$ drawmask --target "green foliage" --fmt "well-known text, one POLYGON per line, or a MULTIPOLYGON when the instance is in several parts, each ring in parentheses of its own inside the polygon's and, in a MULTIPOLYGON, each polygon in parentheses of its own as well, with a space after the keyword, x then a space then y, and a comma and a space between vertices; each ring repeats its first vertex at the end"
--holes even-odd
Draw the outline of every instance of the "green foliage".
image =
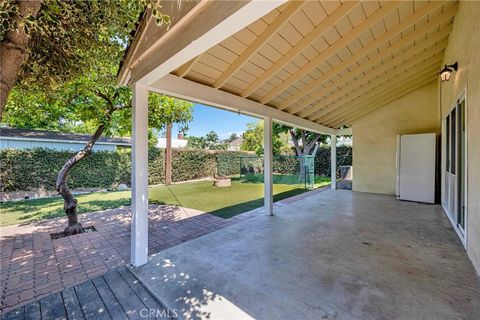
MULTIPOLYGON (((258 155, 263 155, 263 138, 264 126, 263 121, 259 121, 255 123, 251 123, 247 124, 247 129, 243 135, 243 141, 241 146, 241 150, 246 151, 254 151, 258 155)), ((283 154, 287 154, 291 153, 291 149, 288 145, 288 137, 280 132, 274 132, 272 139, 273 147, 273 155, 283 154)))
MULTIPOLYGON (((37 148, 38 149, 24 150, 6 149, 0 151, 0 191, 36 190, 42 188, 54 191, 56 178, 59 171, 64 164, 73 154, 72 152, 37 148)), ((68 186, 72 188, 110 188, 122 183, 129 184, 131 179, 131 157, 130 150, 121 150, 116 152, 103 151, 93 152, 92 155, 79 162, 72 170, 68 179, 68 186)), ((214 151, 183 149, 172 149, 172 179, 176 182, 210 177, 214 176, 217 166, 217 157, 223 157, 221 161, 222 175, 236 174, 239 169, 237 165, 239 156, 245 156, 245 153, 236 151, 214 151)), ((164 183, 164 149, 150 148, 149 153, 149 184, 152 185, 164 183)))
MULTIPOLYGON (((96 69, 89 72, 57 87, 53 90, 46 90, 41 88, 17 86, 11 93, 5 110, 4 121, 12 127, 34 129, 43 129, 92 134, 98 126, 102 124, 106 126, 105 135, 110 136, 127 136, 131 134, 131 104, 132 94, 130 88, 116 86, 114 74, 115 67, 110 64, 102 65, 98 62, 96 69)), ((188 130, 188 124, 192 119, 192 103, 152 93, 149 96, 149 129, 163 130, 168 123, 176 123, 180 126, 180 130, 188 130)))
MULTIPOLYGON (((278 123, 273 123, 273 131, 275 135, 277 135, 281 133, 288 133, 291 129, 299 141, 301 138, 302 131, 305 135, 305 136, 307 143, 317 138, 317 133, 312 132, 296 128, 293 128, 289 126, 278 123)), ((321 135, 317 141, 322 144, 326 144, 328 135, 321 135)))
MULTIPOLYGON (((331 150, 329 146, 323 146, 319 148, 319 149, 315 158, 315 174, 318 175, 330 176, 330 166, 331 150)), ((337 157, 337 176, 339 178, 340 166, 348 166, 352 165, 353 158, 352 147, 350 146, 337 146, 336 151, 337 157)))
MULTIPOLYGON (((3 190, 7 191, 26 190, 35 190, 41 188, 54 191, 56 178, 59 171, 67 160, 73 155, 71 152, 55 151, 39 148, 31 150, 21 150, 9 149, 0 151, 0 165, 2 168, 0 175, 0 181, 3 190)), ((130 181, 130 174, 125 165, 130 162, 130 152, 118 152, 114 153, 105 151, 94 152, 94 153, 79 163, 71 172, 69 176, 69 186, 73 188, 92 187, 110 187, 119 182, 125 182, 130 181)))
POLYGON ((215 172, 216 162, 215 154, 204 150, 190 149, 191 150, 179 149, 172 149, 172 179, 174 182, 191 180, 213 176, 215 172))
POLYGON ((216 175, 219 176, 226 176, 239 175, 242 162, 246 158, 251 157, 251 154, 245 152, 231 151, 219 151, 215 153, 216 157, 216 165, 217 163, 216 170, 217 170, 216 175))
POLYGON ((8 31, 24 30, 29 38, 28 50, 29 58, 24 65, 20 79, 23 84, 46 85, 55 85, 67 82, 80 75, 100 61, 112 60, 117 67, 124 53, 126 44, 132 39, 132 32, 135 28, 140 16, 146 8, 151 9, 152 14, 159 26, 170 24, 170 18, 162 13, 161 1, 153 0, 142 0, 138 1, 124 0, 111 1, 107 0, 72 1, 54 0, 44 0, 36 17, 20 15, 18 1, 7 1, 0 2, 0 41, 8 31))
MULTIPOLYGON (((106 127, 104 134, 108 136, 125 136, 131 133, 131 105, 132 93, 130 88, 116 86, 116 76, 127 44, 132 38, 131 33, 145 7, 152 9, 153 15, 159 24, 169 23, 169 18, 161 13, 160 1, 152 0, 131 1, 127 0, 108 1, 104 0, 76 1, 44 0, 37 17, 18 17, 18 3, 11 1, 2 2, 2 22, 12 30, 24 28, 29 36, 29 57, 23 66, 21 75, 9 97, 2 120, 11 127, 66 131, 93 134, 98 126, 102 125, 106 127)), ((169 123, 177 123, 183 131, 188 128, 188 123, 192 118, 191 103, 151 93, 149 97, 149 128, 161 130, 169 123)))
POLYGON ((207 144, 205 138, 203 137, 190 136, 186 138, 188 139, 187 143, 187 147, 189 148, 200 149, 207 149, 207 144))
MULTIPOLYGON (((29 150, 20 150, 8 149, 0 151, 0 191, 36 190, 42 188, 49 190, 54 190, 56 177, 60 169, 73 153, 65 151, 59 151, 38 148, 29 150)), ((263 172, 263 159, 244 152, 236 151, 215 151, 184 149, 172 149, 172 167, 173 181, 177 182, 210 177, 239 175, 242 167, 242 174, 254 174, 263 172)), ((76 188, 110 188, 122 183, 130 184, 131 175, 131 157, 130 150, 120 150, 116 152, 100 151, 94 152, 73 168, 68 180, 69 187, 76 188)), ((164 183, 164 149, 150 148, 149 153, 149 185, 164 183)), ((299 162, 297 157, 289 156, 275 156, 273 166, 275 174, 291 174, 299 171, 299 162)), ((330 147, 320 147, 315 160, 315 174, 321 176, 330 176, 330 147)), ((352 164, 352 149, 348 146, 337 146, 337 167, 352 164)))
MULTIPOLYGON (((250 155, 245 157, 233 159, 227 154, 225 161, 221 155, 217 155, 219 168, 227 167, 232 169, 225 170, 229 173, 221 173, 224 175, 229 175, 240 174, 245 175, 258 174, 263 172, 263 157, 250 155), (234 169, 238 163, 240 169, 234 169), (226 164, 222 164, 224 160, 226 164)), ((276 155, 273 159, 273 172, 276 174, 298 174, 300 171, 300 162, 298 156, 286 155, 276 155)), ((314 162, 314 171, 316 176, 330 176, 330 161, 331 149, 327 146, 323 146, 318 149, 314 162)), ((352 165, 352 150, 351 146, 337 146, 337 176, 339 176, 340 166, 347 166, 352 165)))
POLYGON ((99 60, 105 60, 110 59, 117 62, 121 59, 126 44, 131 38, 130 32, 134 29, 139 16, 145 7, 146 2, 125 0, 109 1, 100 0, 78 1, 44 0, 36 17, 19 15, 18 2, 14 1, 2 1, 2 26, 0 30, 0 38, 2 39, 7 31, 23 29, 29 37, 28 49, 29 53, 29 58, 24 65, 19 80, 25 85, 54 85, 66 82, 83 73, 99 60))
POLYGON ((19 14, 19 9, 18 4, 13 1, 1 1, 0 4, 0 41, 2 41, 6 32, 10 30, 18 30, 19 26, 19 22, 16 18, 19 14))
POLYGON ((192 136, 188 137, 187 147, 191 148, 195 148, 209 150, 226 150, 228 147, 228 143, 220 139, 218 135, 215 131, 210 131, 203 137, 198 137, 192 136))
MULTIPOLYGON (((223 218, 227 218, 263 206, 263 185, 259 183, 247 183, 234 178, 232 182, 232 187, 226 188, 215 188, 210 181, 177 184, 169 186, 154 186, 149 188, 149 204, 166 204, 191 208, 216 215, 223 218)), ((63 202, 60 197, 49 198, 21 201, 11 201, 0 204, 0 211, 2 215, 0 226, 22 223, 34 220, 40 220, 64 216, 63 202)), ((131 191, 120 191, 116 192, 98 192, 76 196, 79 204, 79 213, 108 209, 130 204, 131 191)), ((290 185, 273 185, 274 202, 306 191, 307 190, 290 185)))

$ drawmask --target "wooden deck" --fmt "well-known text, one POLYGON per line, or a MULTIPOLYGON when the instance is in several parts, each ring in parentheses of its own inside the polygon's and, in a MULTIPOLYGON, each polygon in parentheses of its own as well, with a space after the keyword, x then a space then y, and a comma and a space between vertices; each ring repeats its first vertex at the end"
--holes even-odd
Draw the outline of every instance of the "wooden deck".
POLYGON ((12 319, 43 319, 47 320, 58 319, 115 319, 154 319, 167 318, 168 314, 163 307, 132 274, 125 266, 102 275, 56 293, 47 296, 25 306, 20 307, 2 315, 1 320, 12 319))

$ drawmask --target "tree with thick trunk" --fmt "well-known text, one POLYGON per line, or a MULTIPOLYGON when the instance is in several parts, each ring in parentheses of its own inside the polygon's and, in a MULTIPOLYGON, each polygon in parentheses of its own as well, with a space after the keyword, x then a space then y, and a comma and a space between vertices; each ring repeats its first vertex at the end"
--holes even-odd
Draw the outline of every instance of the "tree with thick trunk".
POLYGON ((104 100, 107 106, 105 113, 103 122, 98 126, 95 132, 82 150, 78 152, 66 162, 58 174, 56 182, 56 190, 62 197, 64 201, 64 210, 68 218, 68 224, 64 231, 65 235, 71 235, 84 232, 82 226, 78 221, 77 206, 78 202, 74 197, 67 185, 67 179, 70 172, 75 166, 79 162, 87 157, 92 153, 94 145, 104 132, 107 126, 111 122, 113 113, 116 111, 126 109, 132 106, 129 104, 115 106, 114 102, 121 92, 117 91, 110 98, 107 94, 97 91, 94 94, 98 97, 104 100))
MULTIPOLYGON (((67 185, 68 175, 77 164, 90 155, 95 144, 102 134, 124 136, 131 134, 131 104, 132 94, 129 88, 116 86, 116 76, 126 45, 132 38, 131 32, 148 8, 159 25, 169 22, 169 18, 161 13, 161 4, 158 0, 75 1, 53 0, 0 0, 0 118, 9 126, 30 129, 42 129, 84 133, 95 131, 85 147, 67 161, 59 173, 55 187, 64 200, 64 209, 68 217, 68 225, 64 233, 72 234, 83 232, 77 216, 77 202, 67 185)), ((191 103, 163 96, 152 94, 149 98, 149 129, 163 129, 167 123, 176 123, 186 128, 192 117, 191 103)))
MULTIPOLYGON (((2 119, 4 108, 6 104, 9 93, 15 84, 22 68, 22 67, 28 56, 28 47, 29 37, 23 28, 18 28, 17 30, 11 29, 6 31, 0 42, 0 119, 2 119)), ((17 13, 12 17, 13 23, 17 24, 25 17, 31 16, 35 17, 39 11, 43 1, 41 0, 34 1, 28 0, 19 0, 9 5, 16 6, 17 13)))
POLYGON ((322 138, 322 134, 312 133, 308 133, 304 130, 288 128, 296 153, 299 158, 300 171, 299 176, 299 182, 303 182, 305 179, 305 156, 311 156, 315 157, 318 149, 318 143, 322 138), (299 140, 301 140, 301 144, 300 146, 299 140))
POLYGON ((82 226, 78 221, 77 210, 77 202, 67 185, 67 177, 73 167, 80 161, 90 155, 95 144, 105 130, 105 126, 100 125, 87 143, 84 148, 67 161, 60 171, 56 181, 56 189, 64 200, 64 210, 68 218, 68 225, 63 232, 67 235, 72 235, 84 232, 82 226))

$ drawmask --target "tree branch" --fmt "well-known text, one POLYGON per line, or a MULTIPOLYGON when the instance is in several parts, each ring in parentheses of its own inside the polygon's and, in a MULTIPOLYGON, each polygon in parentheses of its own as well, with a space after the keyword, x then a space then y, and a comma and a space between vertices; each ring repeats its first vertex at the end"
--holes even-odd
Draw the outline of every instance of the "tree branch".
POLYGON ((308 150, 310 150, 321 137, 321 134, 316 134, 314 139, 308 143, 308 150))
MULTIPOLYGON (((22 67, 24 63, 28 58, 28 49, 29 38, 24 29, 21 27, 16 30, 11 30, 6 33, 0 44, 0 120, 2 119, 4 108, 6 104, 9 93, 12 88, 17 81, 22 67)), ((19 23, 25 17, 30 16, 36 16, 42 4, 43 0, 37 1, 18 1, 19 16, 15 18, 19 23)))
POLYGON ((106 101, 109 106, 110 111, 111 110, 115 109, 115 108, 112 101, 108 96, 97 90, 94 91, 95 95, 96 95, 106 101))

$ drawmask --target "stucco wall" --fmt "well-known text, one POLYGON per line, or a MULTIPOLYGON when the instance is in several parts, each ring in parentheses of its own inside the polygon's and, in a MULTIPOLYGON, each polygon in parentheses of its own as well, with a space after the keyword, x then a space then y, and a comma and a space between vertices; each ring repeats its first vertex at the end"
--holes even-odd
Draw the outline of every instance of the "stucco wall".
POLYGON ((480 136, 480 18, 480 2, 461 2, 453 24, 453 28, 445 54, 444 63, 451 64, 458 60, 459 70, 452 74, 450 81, 442 83, 442 120, 453 106, 458 96, 466 89, 467 125, 467 183, 468 187, 467 200, 467 252, 480 275, 480 136))
POLYGON ((353 165, 354 169, 353 190, 357 191, 378 193, 395 194, 396 178, 396 140, 398 134, 430 133, 432 132, 439 133, 440 123, 440 111, 438 101, 438 85, 436 80, 412 92, 357 120, 352 124, 353 136, 353 165))

